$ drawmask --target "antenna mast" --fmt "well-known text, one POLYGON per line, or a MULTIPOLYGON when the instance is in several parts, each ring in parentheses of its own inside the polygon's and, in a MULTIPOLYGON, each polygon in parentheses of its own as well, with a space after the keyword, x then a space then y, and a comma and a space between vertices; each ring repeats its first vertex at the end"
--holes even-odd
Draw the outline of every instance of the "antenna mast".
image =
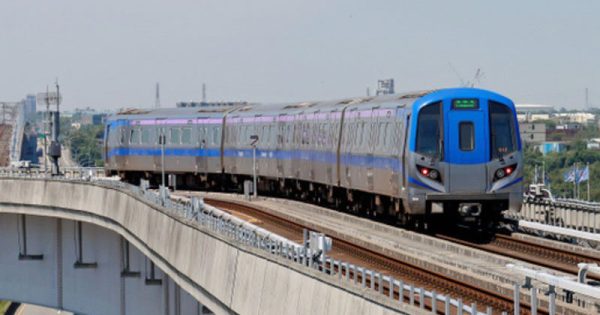
POLYGON ((587 110, 590 106, 589 101, 589 90, 586 86, 585 91, 585 107, 587 110))
POLYGON ((155 108, 159 108, 161 107, 160 100, 160 87, 158 81, 156 84, 155 101, 155 108))

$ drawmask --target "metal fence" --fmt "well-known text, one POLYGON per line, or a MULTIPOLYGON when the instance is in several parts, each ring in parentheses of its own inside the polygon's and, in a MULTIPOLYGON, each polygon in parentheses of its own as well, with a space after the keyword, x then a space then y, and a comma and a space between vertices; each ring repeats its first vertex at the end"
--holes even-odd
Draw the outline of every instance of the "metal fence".
POLYGON ((563 199, 553 201, 540 199, 526 199, 524 202, 520 212, 507 212, 506 216, 513 219, 530 221, 540 223, 594 233, 600 232, 600 208, 599 204, 582 201, 563 199))

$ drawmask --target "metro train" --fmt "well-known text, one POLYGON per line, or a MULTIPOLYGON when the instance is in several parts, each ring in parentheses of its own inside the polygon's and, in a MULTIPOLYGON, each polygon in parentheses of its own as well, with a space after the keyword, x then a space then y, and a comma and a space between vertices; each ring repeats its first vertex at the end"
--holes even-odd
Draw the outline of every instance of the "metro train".
POLYGON ((245 180, 251 180, 255 160, 259 192, 309 201, 363 215, 390 219, 400 224, 421 226, 436 225, 464 225, 482 230, 494 227, 504 210, 519 210, 522 202, 523 158, 514 103, 510 99, 489 91, 471 88, 451 88, 410 93, 325 101, 276 104, 247 104, 239 106, 125 110, 109 117, 105 129, 104 153, 106 175, 116 175, 132 183, 146 178, 155 185, 161 183, 161 173, 176 174, 177 185, 194 188, 241 191, 245 180))

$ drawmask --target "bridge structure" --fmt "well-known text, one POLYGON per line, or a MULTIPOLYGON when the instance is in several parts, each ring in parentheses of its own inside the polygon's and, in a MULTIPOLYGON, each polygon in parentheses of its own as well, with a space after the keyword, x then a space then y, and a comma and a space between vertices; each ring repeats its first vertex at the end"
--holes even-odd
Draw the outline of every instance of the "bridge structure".
POLYGON ((206 215, 196 207, 167 203, 153 192, 116 181, 99 181, 4 176, 0 178, 0 299, 46 306, 82 314, 322 314, 426 314, 425 309, 401 303, 378 292, 354 285, 331 270, 311 266, 306 252, 297 251, 218 217, 206 215))

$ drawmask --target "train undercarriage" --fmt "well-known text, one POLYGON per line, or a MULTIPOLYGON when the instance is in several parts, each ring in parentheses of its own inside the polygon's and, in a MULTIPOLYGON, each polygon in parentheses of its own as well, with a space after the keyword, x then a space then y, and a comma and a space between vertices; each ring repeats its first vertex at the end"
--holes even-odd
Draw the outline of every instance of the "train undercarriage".
MULTIPOLYGON (((385 196, 334 186, 320 184, 296 179, 273 178, 258 177, 257 185, 259 195, 291 199, 306 202, 363 217, 407 228, 431 232, 454 232, 459 228, 481 234, 494 234, 498 223, 502 218, 502 211, 508 209, 508 200, 435 200, 426 202, 426 210, 424 214, 411 214, 406 204, 402 199, 385 196)), ((243 181, 252 180, 251 176, 242 175, 205 173, 198 174, 188 173, 175 175, 176 183, 170 183, 178 189, 223 192, 243 193, 243 181)), ((151 186, 158 187, 161 182, 161 174, 146 172, 114 172, 109 175, 119 175, 123 181, 138 185, 142 178, 150 181, 151 186)))

